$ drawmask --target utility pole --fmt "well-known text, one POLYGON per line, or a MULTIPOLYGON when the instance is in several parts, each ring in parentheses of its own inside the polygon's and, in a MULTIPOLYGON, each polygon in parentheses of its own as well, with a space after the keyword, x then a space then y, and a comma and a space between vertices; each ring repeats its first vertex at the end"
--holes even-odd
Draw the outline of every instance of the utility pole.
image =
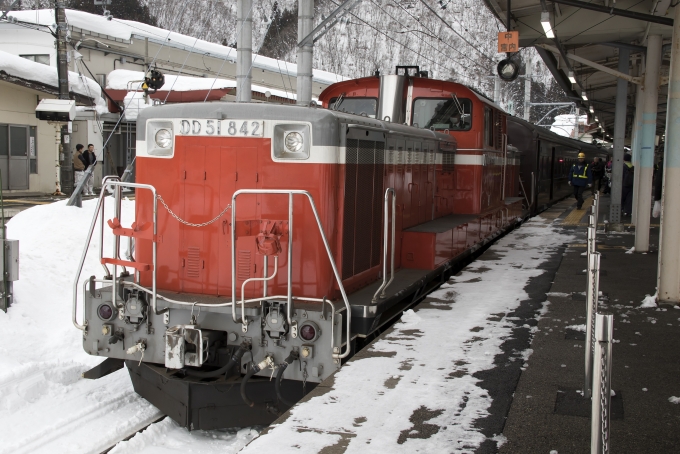
POLYGON ((297 105, 307 106, 311 105, 312 93, 313 52, 313 41, 302 42, 313 30, 314 4, 314 0, 298 0, 298 42, 302 44, 298 46, 297 61, 297 105))
POLYGON ((530 121, 531 95, 532 71, 532 64, 529 58, 527 62, 525 72, 525 77, 524 110, 524 120, 530 121))
POLYGON ((680 221, 680 128, 676 127, 680 119, 680 94, 678 90, 680 86, 680 7, 676 5, 674 13, 674 20, 671 51, 671 63, 666 124, 666 137, 664 153, 662 207, 660 240, 658 258, 658 298, 660 302, 671 303, 680 303, 680 233, 677 226, 680 221))
MULTIPOLYGON (((68 62, 67 49, 67 27, 65 10, 65 6, 62 0, 57 0, 55 10, 55 21, 57 25, 57 36, 56 40, 57 54, 57 71, 58 79, 59 99, 64 100, 69 100, 68 62)), ((70 143, 70 136, 67 126, 56 126, 61 129, 60 133, 61 139, 57 154, 56 169, 56 190, 54 195, 63 195, 62 188, 67 191, 73 189, 73 171, 72 166, 66 165, 71 161, 70 157, 71 153, 69 145, 70 143)))
POLYGON ((237 102, 250 102, 252 97, 252 90, 251 86, 252 48, 252 0, 237 0, 237 28, 238 32, 237 51, 237 102))

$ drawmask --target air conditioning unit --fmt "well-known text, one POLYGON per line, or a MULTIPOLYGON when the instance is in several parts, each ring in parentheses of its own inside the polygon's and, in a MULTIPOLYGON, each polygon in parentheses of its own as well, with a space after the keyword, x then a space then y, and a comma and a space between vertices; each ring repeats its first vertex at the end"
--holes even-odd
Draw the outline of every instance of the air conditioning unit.
POLYGON ((36 117, 41 120, 60 122, 66 122, 74 120, 76 115, 76 104, 74 100, 51 99, 42 99, 36 109, 36 117))

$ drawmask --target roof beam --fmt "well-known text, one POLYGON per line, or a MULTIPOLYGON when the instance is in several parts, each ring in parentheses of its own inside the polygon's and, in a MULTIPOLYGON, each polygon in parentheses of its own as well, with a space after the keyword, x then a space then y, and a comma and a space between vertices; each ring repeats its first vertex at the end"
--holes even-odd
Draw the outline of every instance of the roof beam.
POLYGON ((577 0, 551 0, 551 2, 598 12, 630 18, 647 22, 658 23, 664 25, 673 26, 673 19, 642 13, 600 5, 577 0))
MULTIPOLYGON (((591 67, 595 69, 625 80, 632 83, 639 84, 643 84, 643 78, 639 77, 633 77, 627 74, 622 73, 600 64, 591 61, 573 54, 566 54, 566 57, 570 59, 591 67)), ((561 53, 558 48, 544 44, 535 44, 536 47, 540 47, 554 53, 561 53)))

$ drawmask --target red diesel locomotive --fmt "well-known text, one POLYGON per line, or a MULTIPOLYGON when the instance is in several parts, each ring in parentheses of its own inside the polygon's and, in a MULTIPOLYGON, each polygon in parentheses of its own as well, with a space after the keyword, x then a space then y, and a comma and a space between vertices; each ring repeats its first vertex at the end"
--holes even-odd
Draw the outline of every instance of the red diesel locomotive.
POLYGON ((328 376, 387 324, 447 279, 474 252, 517 223, 523 212, 517 186, 517 156, 507 145, 506 116, 497 106, 461 85, 404 76, 384 76, 334 84, 321 95, 325 108, 259 103, 197 103, 156 106, 143 110, 138 120, 136 184, 106 178, 104 186, 115 190, 113 219, 104 219, 104 204, 112 203, 103 190, 89 236, 100 218, 100 235, 115 235, 115 251, 108 255, 99 249, 106 276, 75 281, 73 322, 84 334, 83 348, 90 354, 109 357, 105 364, 87 374, 96 378, 120 367, 125 360, 136 391, 180 424, 191 429, 266 424, 328 376), (121 219, 121 187, 136 188, 136 219, 121 219), (121 237, 129 238, 128 254, 121 253, 121 237))

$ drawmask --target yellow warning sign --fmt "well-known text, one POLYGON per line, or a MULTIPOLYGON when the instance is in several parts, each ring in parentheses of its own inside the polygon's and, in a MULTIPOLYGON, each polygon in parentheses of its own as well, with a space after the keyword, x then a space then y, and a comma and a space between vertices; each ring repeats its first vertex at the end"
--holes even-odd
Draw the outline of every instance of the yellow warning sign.
POLYGON ((498 53, 513 52, 517 52, 519 49, 519 31, 508 31, 504 32, 498 32, 498 53))

